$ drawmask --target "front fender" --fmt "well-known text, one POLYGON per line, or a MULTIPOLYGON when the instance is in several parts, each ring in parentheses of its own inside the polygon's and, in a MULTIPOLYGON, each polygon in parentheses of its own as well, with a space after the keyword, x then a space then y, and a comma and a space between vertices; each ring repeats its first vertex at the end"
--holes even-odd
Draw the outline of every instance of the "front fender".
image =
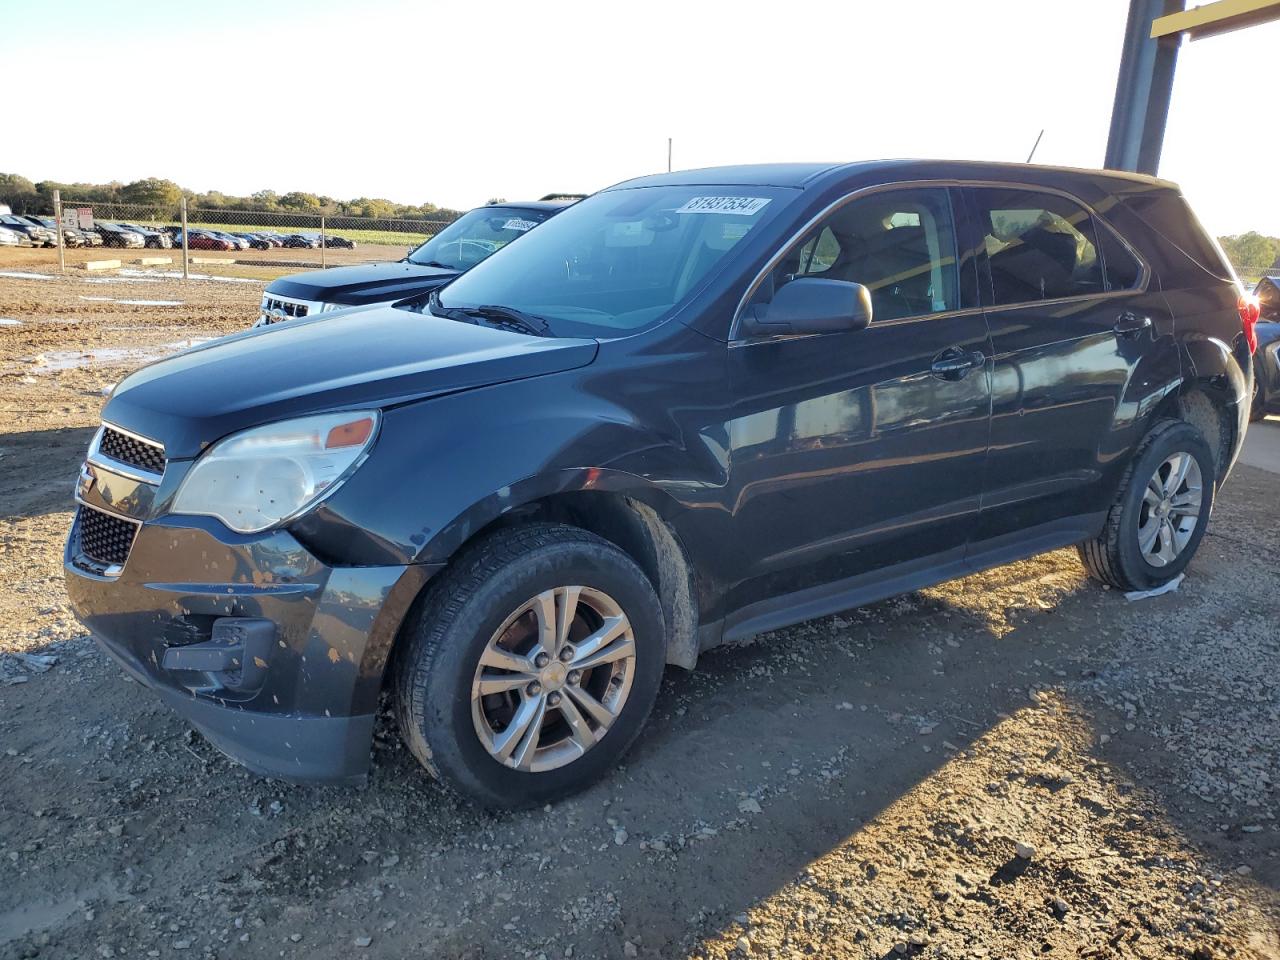
POLYGON ((541 497, 578 490, 613 491, 646 503, 665 518, 680 513, 682 507, 723 487, 726 467, 713 444, 686 443, 673 431, 644 423, 571 373, 514 382, 416 403, 386 411, 376 447, 366 463, 329 500, 291 527, 291 532, 319 557, 340 565, 377 565, 444 561, 475 532, 510 511, 541 497))

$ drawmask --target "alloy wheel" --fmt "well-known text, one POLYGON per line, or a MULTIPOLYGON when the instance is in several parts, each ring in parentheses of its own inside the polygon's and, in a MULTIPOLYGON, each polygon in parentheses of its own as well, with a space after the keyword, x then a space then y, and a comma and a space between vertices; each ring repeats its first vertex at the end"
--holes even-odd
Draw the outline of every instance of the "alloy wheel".
POLYGON ((1196 459, 1186 452, 1174 452, 1163 461, 1149 480, 1144 491, 1137 531, 1138 544, 1143 557, 1151 566, 1162 567, 1174 562, 1189 542, 1199 522, 1203 493, 1202 473, 1196 459))
POLYGON ((471 701, 474 730, 490 756, 506 766, 525 772, 541 772, 561 767, 581 757, 605 736, 625 706, 635 674, 636 648, 632 626, 618 603, 601 591, 581 586, 561 586, 538 594, 518 607, 493 634, 481 654, 472 683, 471 701))

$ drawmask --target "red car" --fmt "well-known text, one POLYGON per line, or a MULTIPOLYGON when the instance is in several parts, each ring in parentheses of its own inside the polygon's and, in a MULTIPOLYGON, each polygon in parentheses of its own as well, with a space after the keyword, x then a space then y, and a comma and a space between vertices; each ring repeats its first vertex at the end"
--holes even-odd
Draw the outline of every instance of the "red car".
POLYGON ((188 249, 224 251, 229 251, 233 249, 230 242, 201 231, 193 230, 188 230, 188 249))

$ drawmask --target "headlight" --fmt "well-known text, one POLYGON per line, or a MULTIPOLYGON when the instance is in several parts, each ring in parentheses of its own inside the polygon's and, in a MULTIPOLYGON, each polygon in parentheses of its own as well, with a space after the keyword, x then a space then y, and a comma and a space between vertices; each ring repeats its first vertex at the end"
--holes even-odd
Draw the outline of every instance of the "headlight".
POLYGON ((220 441, 198 458, 175 495, 172 513, 215 517, 237 532, 253 534, 304 513, 336 490, 363 461, 374 441, 380 420, 377 410, 320 415, 285 421, 244 431, 220 441))
POLYGON ((319 312, 327 312, 342 309, 349 305, 343 304, 326 302, 321 304, 319 312))

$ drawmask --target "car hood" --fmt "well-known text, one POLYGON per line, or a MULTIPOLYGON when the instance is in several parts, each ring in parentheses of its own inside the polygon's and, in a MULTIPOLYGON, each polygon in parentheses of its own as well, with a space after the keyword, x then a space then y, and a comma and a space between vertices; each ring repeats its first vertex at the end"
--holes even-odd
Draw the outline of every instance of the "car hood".
POLYGON ((137 370, 118 384, 102 413, 105 421, 163 443, 170 459, 192 458, 217 439, 251 426, 317 412, 347 408, 381 408, 413 400, 577 368, 592 363, 599 345, 596 341, 536 337, 387 307, 338 312, 247 331, 212 341, 137 370))
POLYGON ((459 271, 418 265, 405 261, 343 267, 293 275, 274 280, 266 291, 297 299, 356 305, 402 299, 443 284, 458 275, 459 271))

